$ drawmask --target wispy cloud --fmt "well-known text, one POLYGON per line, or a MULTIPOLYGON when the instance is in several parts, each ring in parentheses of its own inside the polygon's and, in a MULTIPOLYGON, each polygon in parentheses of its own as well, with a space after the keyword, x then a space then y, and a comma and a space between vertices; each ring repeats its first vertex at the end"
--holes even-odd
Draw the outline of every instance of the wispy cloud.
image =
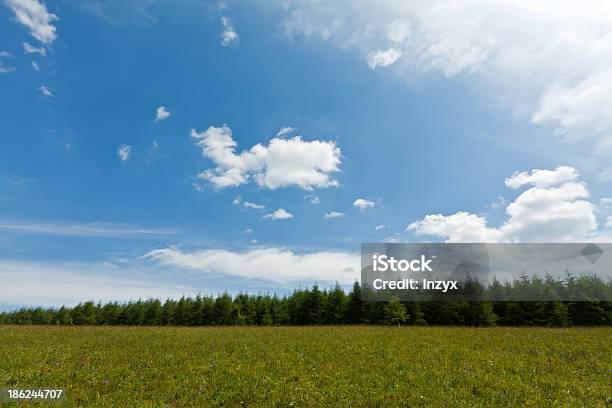
POLYGON ((15 68, 9 65, 6 65, 3 60, 5 58, 9 58, 13 56, 9 53, 5 51, 0 51, 0 74, 10 73, 11 72, 15 71, 15 68))
POLYGON ((324 219, 330 219, 343 218, 345 217, 345 213, 333 211, 328 213, 327 212, 324 216, 324 219))
POLYGON ((471 76, 470 82, 478 81, 492 91, 483 93, 491 95, 513 116, 535 124, 547 126, 549 135, 570 143, 585 140, 585 147, 592 146, 592 161, 604 168, 602 179, 612 173, 609 159, 612 146, 612 111, 607 107, 612 88, 612 13, 609 1, 589 0, 578 2, 501 0, 493 2, 475 0, 385 1, 381 2, 328 0, 323 3, 309 0, 293 0, 289 2, 282 2, 286 17, 281 25, 288 36, 315 38, 334 45, 341 50, 352 50, 362 55, 371 69, 385 67, 411 85, 461 76, 471 76), (581 53, 576 59, 576 50, 581 53))
POLYGON ((172 114, 168 111, 167 110, 165 106, 159 106, 156 111, 156 116, 155 121, 161 121, 166 119, 170 117, 171 115, 172 114))
POLYGON ((118 267, 107 262, 91 263, 58 262, 50 263, 0 261, 0 299, 4 305, 33 305, 50 306, 71 305, 90 299, 96 301, 124 301, 142 298, 178 298, 183 295, 194 295, 203 290, 160 278, 159 273, 144 273, 133 266, 124 266, 118 267))
POLYGON ((23 42, 22 44, 23 48, 25 54, 34 54, 34 53, 38 54, 43 57, 46 56, 46 49, 43 47, 37 47, 33 46, 27 42, 23 42))
POLYGON ((223 30, 221 34, 221 45, 225 47, 233 46, 234 47, 238 47, 240 43, 239 35, 234 28, 233 24, 229 18, 224 16, 225 17, 221 17, 221 23, 223 27, 223 30))
POLYGON ((51 97, 55 96, 54 93, 45 86, 41 86, 38 88, 41 93, 46 97, 51 97))
POLYGON ((254 209, 263 209, 266 207, 263 205, 254 203, 246 201, 242 204, 245 208, 254 209))
POLYGON ((373 52, 368 55, 368 64, 370 68, 374 70, 379 67, 383 68, 389 66, 393 64, 399 60, 402 54, 401 50, 392 48, 385 50, 380 50, 373 52))
POLYGON ((258 279, 280 283, 309 281, 328 282, 336 281, 342 284, 349 284, 358 278, 359 269, 359 254, 339 251, 332 251, 298 254, 288 249, 271 247, 272 248, 259 248, 242 252, 219 249, 213 249, 191 252, 187 252, 174 248, 165 248, 152 251, 146 254, 144 258, 158 263, 162 265, 184 268, 205 273, 221 273, 232 276, 249 279, 258 279))
POLYGON ((122 144, 118 147, 117 152, 117 154, 121 161, 123 162, 128 161, 131 155, 132 146, 124 144, 122 144))
POLYGON ((320 203, 320 199, 318 196, 309 194, 304 197, 304 199, 309 201, 312 204, 318 204, 320 203))
POLYGON ((52 23, 59 19, 56 15, 48 11, 46 5, 36 0, 5 0, 5 4, 14 12, 16 21, 17 21, 29 29, 31 35, 45 45, 51 44, 57 37, 56 28, 52 23))
POLYGON ((17 177, 3 176, 2 179, 7 183, 11 184, 11 185, 20 189, 25 189, 27 186, 35 181, 35 179, 33 179, 22 177, 17 177))
POLYGON ((157 229, 133 228, 110 223, 97 222, 85 224, 69 223, 54 223, 30 221, 0 221, 0 231, 22 234, 41 235, 52 235, 82 237, 111 237, 115 238, 148 237, 170 235, 176 234, 175 230, 157 229))

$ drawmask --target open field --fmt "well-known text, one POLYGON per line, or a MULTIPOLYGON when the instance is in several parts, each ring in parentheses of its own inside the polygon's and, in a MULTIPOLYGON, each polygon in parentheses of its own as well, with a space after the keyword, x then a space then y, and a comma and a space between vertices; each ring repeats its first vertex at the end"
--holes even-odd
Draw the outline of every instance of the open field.
POLYGON ((218 327, 194 328, 0 326, 0 387, 30 388, 63 387, 67 389, 66 406, 241 406, 535 406, 610 406, 612 402, 612 328, 547 329, 541 328, 351 327, 218 327))

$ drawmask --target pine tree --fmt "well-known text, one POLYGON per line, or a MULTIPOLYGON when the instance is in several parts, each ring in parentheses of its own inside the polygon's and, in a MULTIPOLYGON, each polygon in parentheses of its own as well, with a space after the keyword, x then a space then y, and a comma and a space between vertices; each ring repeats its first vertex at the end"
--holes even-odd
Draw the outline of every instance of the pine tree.
POLYGON ((307 323, 310 324, 320 324, 322 321, 323 302, 324 298, 323 295, 315 283, 312 288, 307 299, 308 320, 307 323))
POLYGON ((364 305, 363 307, 361 288, 359 282, 355 281, 351 292, 349 295, 347 315, 347 322, 355 324, 363 322, 364 316, 364 305))
POLYGON ((384 312, 386 321, 391 324, 396 324, 400 327, 400 323, 404 323, 408 318, 407 314, 406 309, 402 303, 396 298, 392 298, 384 307, 384 312))

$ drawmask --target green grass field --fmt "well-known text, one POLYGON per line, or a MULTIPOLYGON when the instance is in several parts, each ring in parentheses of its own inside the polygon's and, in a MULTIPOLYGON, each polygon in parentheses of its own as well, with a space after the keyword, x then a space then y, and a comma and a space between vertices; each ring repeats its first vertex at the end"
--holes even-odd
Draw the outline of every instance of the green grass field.
POLYGON ((66 406, 142 407, 227 406, 386 406, 612 406, 612 328, 545 329, 539 328, 325 327, 273 327, 163 328, 0 326, 0 388, 62 387, 67 389, 66 406))

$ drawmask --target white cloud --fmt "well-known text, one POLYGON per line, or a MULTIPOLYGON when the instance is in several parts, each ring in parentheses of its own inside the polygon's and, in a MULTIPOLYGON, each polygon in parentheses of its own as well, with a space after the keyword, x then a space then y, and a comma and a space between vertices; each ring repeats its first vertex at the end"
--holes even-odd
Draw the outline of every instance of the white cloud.
POLYGON ((117 153, 122 162, 129 160, 129 159, 131 155, 132 146, 126 145, 127 144, 122 144, 117 148, 117 153))
POLYGON ((488 205, 487 204, 487 208, 493 209, 497 209, 506 205, 506 200, 504 197, 500 196, 498 196, 495 201, 494 201, 488 205))
POLYGON ((125 237, 170 235, 176 233, 176 231, 170 230, 165 230, 136 228, 109 223, 97 222, 85 224, 37 222, 33 221, 0 221, 0 230, 6 233, 13 232, 11 233, 38 235, 52 235, 82 237, 111 237, 116 238, 125 237))
POLYGON ((5 51, 0 51, 0 74, 10 73, 11 72, 15 71, 15 68, 9 65, 7 65, 1 60, 4 58, 9 58, 13 56, 9 53, 5 51))
POLYGON ((16 21, 22 24, 28 28, 31 35, 45 45, 51 44, 57 37, 56 28, 52 23, 59 19, 56 15, 49 13, 44 3, 34 0, 5 0, 5 4, 14 12, 16 21))
POLYGON ((510 177, 505 179, 505 185, 510 188, 515 189, 528 185, 544 188, 562 184, 568 182, 577 180, 579 176, 575 168, 568 166, 560 166, 553 170, 547 170, 535 169, 530 172, 516 172, 510 177))
POLYGON ((290 37, 313 37, 332 44, 342 50, 356 50, 372 68, 391 64, 390 70, 411 84, 439 78, 470 75, 479 80, 504 104, 508 104, 515 115, 535 123, 552 127, 555 135, 567 141, 588 140, 593 142, 594 153, 599 154, 602 162, 608 159, 612 144, 612 111, 608 108, 612 85, 612 2, 593 0, 573 2, 514 0, 466 0, 462 1, 446 0, 383 0, 375 2, 360 0, 349 1, 331 0, 322 3, 309 0, 295 0, 291 2, 278 2, 286 13, 281 26, 290 37))
POLYGON ((265 207, 266 206, 262 205, 246 201, 242 204, 245 208, 254 209, 264 209, 265 207))
POLYGON ((246 201, 243 202, 241 196, 236 196, 232 202, 233 205, 241 205, 245 208, 252 209, 263 209, 266 207, 263 205, 257 204, 252 202, 246 201))
POLYGON ((231 129, 225 125, 221 127, 210 127, 205 131, 199 133, 195 130, 191 130, 191 136, 202 149, 203 156, 212 160, 218 167, 204 171, 197 177, 207 180, 217 188, 233 187, 246 183, 250 180, 254 180, 258 185, 271 189, 292 186, 297 186, 306 190, 333 186, 337 186, 338 182, 330 177, 332 173, 339 171, 341 152, 333 141, 304 141, 299 135, 288 139, 274 137, 267 146, 258 143, 249 150, 236 154, 235 150, 237 145, 233 138, 231 129))
POLYGON ((414 231, 416 235, 430 235, 444 238, 449 242, 568 242, 590 240, 607 240, 611 238, 598 231, 598 225, 595 214, 596 206, 589 201, 590 194, 585 184, 578 180, 579 175, 574 168, 562 166, 554 170, 535 170, 531 172, 516 173, 505 181, 508 186, 514 188, 531 186, 506 207, 507 220, 498 228, 488 226, 486 216, 460 212, 447 216, 439 214, 428 215, 421 220, 408 225, 408 230, 414 231))
POLYGON ((38 63, 34 61, 31 61, 31 65, 34 70, 36 71, 40 71, 40 67, 38 63))
POLYGON ((46 97, 52 97, 55 95, 45 86, 41 86, 38 88, 41 93, 46 97))
POLYGON ((120 277, 116 266, 105 262, 95 264, 73 263, 49 263, 17 262, 0 260, 0 279, 3 283, 0 287, 0 298, 3 303, 9 305, 47 305, 52 306, 73 305, 88 299, 92 299, 96 301, 126 301, 132 299, 161 298, 178 298, 184 295, 194 295, 203 290, 161 281, 158 274, 143 276, 139 268, 121 268, 120 277))
POLYGON ((377 231, 386 229, 390 228, 390 226, 385 224, 379 224, 381 225, 377 225, 373 228, 377 231))
POLYGON ((368 66, 373 70, 379 67, 386 67, 391 65, 398 61, 402 55, 402 51, 398 49, 394 48, 390 48, 386 50, 380 50, 372 52, 368 55, 368 66))
POLYGON ((36 181, 35 179, 26 178, 22 177, 17 177, 3 176, 2 179, 6 182, 20 189, 24 189, 28 187, 28 186, 36 181))
POLYGON ((229 47, 231 46, 238 47, 240 42, 238 33, 235 30, 233 25, 231 21, 228 17, 221 17, 221 23, 223 27, 223 30, 220 37, 221 39, 221 45, 225 47, 229 47))
POLYGON ((289 219, 294 217, 293 215, 282 208, 280 208, 269 214, 266 214, 263 218, 276 220, 289 219))
POLYGON ((46 56, 46 49, 43 47, 35 47, 30 44, 26 42, 23 42, 22 44, 24 51, 25 54, 31 54, 36 53, 43 57, 46 56))
POLYGON ((171 112, 167 111, 165 106, 159 106, 156 110, 156 116, 155 121, 159 121, 164 120, 171 116, 171 112))
POLYGON ((324 219, 328 219, 343 218, 345 217, 345 213, 333 211, 328 213, 327 212, 324 216, 324 219))
POLYGON ((304 197, 305 200, 309 200, 310 203, 315 205, 320 203, 320 199, 318 196, 309 194, 304 197))
POLYGON ((367 210, 375 207, 375 203, 372 201, 367 200, 362 198, 358 198, 353 202, 353 206, 357 208, 361 211, 365 211, 367 210))
POLYGON ((612 216, 608 216, 607 218, 606 227, 607 228, 612 228, 612 216))
POLYGON ((610 197, 600 198, 599 207, 602 209, 606 209, 604 210, 612 209, 612 198, 610 197))
POLYGON ((337 281, 342 284, 349 284, 359 277, 359 254, 336 251, 330 251, 305 254, 297 254, 287 249, 273 248, 260 248, 239 252, 218 249, 214 249, 191 252, 186 252, 173 248, 167 248, 155 250, 146 254, 145 258, 159 263, 163 265, 185 268, 206 273, 219 273, 249 279, 258 279, 281 283, 308 281, 329 282, 337 281))
POLYGON ((277 132, 276 136, 279 137, 283 137, 288 135, 296 131, 296 129, 291 127, 283 127, 277 132))

